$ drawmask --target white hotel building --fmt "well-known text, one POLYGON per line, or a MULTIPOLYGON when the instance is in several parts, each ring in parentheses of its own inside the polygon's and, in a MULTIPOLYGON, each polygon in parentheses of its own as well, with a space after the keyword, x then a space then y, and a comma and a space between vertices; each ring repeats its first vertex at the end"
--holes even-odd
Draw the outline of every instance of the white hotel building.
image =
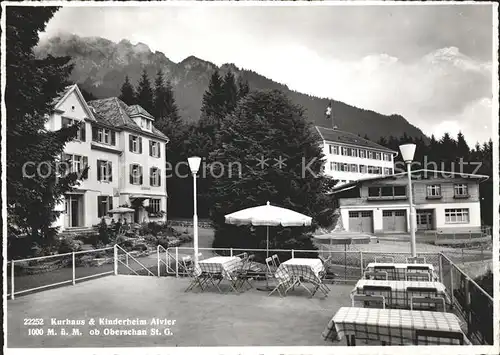
POLYGON ((324 170, 326 174, 339 181, 338 186, 366 178, 379 176, 392 175, 394 172, 394 158, 398 153, 389 149, 351 133, 334 129, 316 126, 316 129, 322 140, 323 153, 325 156, 324 170))
POLYGON ((129 216, 128 222, 166 221, 167 203, 166 181, 165 177, 166 145, 170 140, 153 126, 154 118, 139 105, 128 106, 116 97, 86 102, 77 86, 72 84, 55 101, 55 111, 46 124, 47 130, 57 130, 76 121, 82 124, 77 136, 74 140, 66 144, 62 160, 69 162, 71 171, 79 171, 88 165, 89 169, 87 178, 82 180, 79 186, 64 196, 64 202, 56 208, 61 213, 55 224, 62 230, 90 227, 98 223, 112 208, 127 205, 134 208, 135 212, 129 216))

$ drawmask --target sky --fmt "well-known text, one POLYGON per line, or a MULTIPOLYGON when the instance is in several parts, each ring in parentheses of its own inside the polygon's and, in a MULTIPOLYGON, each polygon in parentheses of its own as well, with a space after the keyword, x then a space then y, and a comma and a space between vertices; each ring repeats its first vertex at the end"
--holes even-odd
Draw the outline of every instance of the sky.
POLYGON ((142 42, 155 51, 160 51, 176 63, 191 55, 220 65, 231 62, 241 68, 250 69, 301 92, 342 101, 348 104, 384 114, 400 114, 426 134, 441 137, 446 131, 455 136, 461 130, 470 144, 487 141, 496 130, 496 114, 492 109, 493 100, 492 79, 494 43, 492 6, 487 4, 451 5, 367 5, 273 6, 211 6, 198 3, 194 6, 174 3, 168 6, 106 7, 62 7, 50 21, 42 38, 64 32, 84 36, 98 36, 117 42, 126 38, 133 43, 142 42))

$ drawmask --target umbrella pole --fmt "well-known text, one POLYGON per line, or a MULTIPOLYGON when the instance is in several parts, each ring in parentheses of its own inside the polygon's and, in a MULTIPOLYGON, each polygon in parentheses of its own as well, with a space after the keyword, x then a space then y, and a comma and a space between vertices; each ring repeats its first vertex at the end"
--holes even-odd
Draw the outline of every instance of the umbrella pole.
POLYGON ((269 256, 269 226, 265 227, 267 228, 267 243, 266 258, 270 257, 269 256))

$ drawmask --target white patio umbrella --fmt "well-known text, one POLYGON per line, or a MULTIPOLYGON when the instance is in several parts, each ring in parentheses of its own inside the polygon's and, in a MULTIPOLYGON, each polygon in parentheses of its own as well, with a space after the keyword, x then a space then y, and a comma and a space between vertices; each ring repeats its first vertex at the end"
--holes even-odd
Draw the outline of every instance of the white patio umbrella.
POLYGON ((248 208, 224 216, 226 224, 241 225, 267 226, 267 257, 269 257, 269 226, 282 226, 286 227, 295 226, 310 226, 312 222, 312 218, 297 212, 288 209, 270 205, 269 200, 266 205, 248 208))
POLYGON ((122 214, 135 212, 135 210, 130 208, 124 207, 119 207, 112 209, 108 211, 108 213, 117 214, 122 214))

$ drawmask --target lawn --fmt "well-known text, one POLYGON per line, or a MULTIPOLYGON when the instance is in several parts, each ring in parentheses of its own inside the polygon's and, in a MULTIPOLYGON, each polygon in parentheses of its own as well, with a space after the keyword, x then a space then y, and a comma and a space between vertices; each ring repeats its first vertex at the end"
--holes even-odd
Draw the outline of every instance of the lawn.
MULTIPOLYGON (((295 290, 293 294, 283 298, 253 289, 241 294, 219 294, 213 291, 184 293, 189 280, 183 279, 120 275, 105 277, 71 286, 54 289, 9 300, 7 306, 7 347, 96 347, 181 346, 313 346, 332 345, 324 341, 320 334, 339 307, 351 305, 349 295, 353 285, 329 285, 332 290, 327 298, 317 295, 313 299, 308 298, 305 290, 295 290), (150 322, 152 318, 175 320, 170 326, 88 326, 90 318, 116 318, 143 319, 150 322), (145 330, 158 329, 161 335, 103 335, 104 328, 145 330), (83 320, 87 323, 82 326, 50 326, 51 318, 74 320, 83 320), (39 318, 44 320, 44 326, 24 326, 24 320, 28 318, 39 318), (45 335, 33 336, 28 335, 29 328, 43 328, 45 335), (80 329, 81 335, 60 335, 63 328, 70 333, 74 327, 80 329), (101 335, 90 335, 91 329, 98 329, 101 335), (163 335, 165 327, 170 329, 172 335, 163 335), (51 327, 58 335, 46 335, 51 327)), ((333 345, 346 345, 343 341, 333 345)))

